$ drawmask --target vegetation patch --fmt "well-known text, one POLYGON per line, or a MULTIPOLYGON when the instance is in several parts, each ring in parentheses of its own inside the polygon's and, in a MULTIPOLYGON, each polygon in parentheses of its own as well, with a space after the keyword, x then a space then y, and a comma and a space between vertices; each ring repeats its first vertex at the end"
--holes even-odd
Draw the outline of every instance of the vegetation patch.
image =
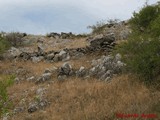
POLYGON ((14 75, 5 76, 1 75, 0 76, 0 116, 7 112, 10 107, 11 107, 11 103, 8 98, 7 89, 9 86, 13 85, 15 77, 14 75))
POLYGON ((121 53, 124 57, 123 57, 125 62, 127 63, 127 71, 135 73, 139 75, 141 79, 145 81, 147 83, 154 83, 159 84, 160 63, 160 45, 159 47, 160 41, 160 32, 159 34, 160 28, 160 24, 159 26, 160 20, 160 10, 158 2, 156 5, 144 6, 138 13, 134 13, 133 16, 129 22, 132 30, 132 32, 127 42, 121 44, 117 47, 116 51, 121 53))
POLYGON ((10 47, 10 43, 3 37, 2 36, 0 33, 0 54, 1 54, 10 47))

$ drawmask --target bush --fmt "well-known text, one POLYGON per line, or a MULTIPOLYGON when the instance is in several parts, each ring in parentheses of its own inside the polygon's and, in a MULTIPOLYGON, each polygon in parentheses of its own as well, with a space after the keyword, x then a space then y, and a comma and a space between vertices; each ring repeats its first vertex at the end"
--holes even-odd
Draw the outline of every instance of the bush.
POLYGON ((23 39, 22 38, 27 35, 23 34, 25 33, 14 32, 10 32, 12 33, 8 33, 5 37, 6 40, 10 42, 12 46, 16 47, 22 45, 23 39))
MULTIPOLYGON (((153 37, 160 37, 160 12, 159 15, 157 18, 157 19, 154 20, 151 24, 151 31, 154 31, 151 33, 153 37)), ((159 11, 160 11, 160 10, 159 9, 159 11)))
POLYGON ((132 32, 127 42, 123 43, 118 46, 116 51, 120 52, 124 57, 123 58, 127 65, 127 71, 135 73, 139 75, 141 79, 142 80, 143 80, 147 83, 151 83, 158 82, 158 78, 160 74, 160 37, 159 39, 160 33, 160 10, 158 6, 159 5, 154 5, 150 6, 145 6, 145 7, 141 9, 139 13, 134 13, 133 19, 132 17, 129 23, 130 23, 132 31, 132 32))
POLYGON ((160 48, 159 43, 160 45, 160 40, 156 39, 152 40, 142 40, 137 39, 135 40, 131 40, 126 43, 123 44, 119 46, 118 51, 124 55, 124 60, 126 63, 128 67, 127 70, 131 72, 133 72, 140 75, 141 77, 145 79, 146 82, 151 82, 156 78, 159 76, 160 72, 160 48))
POLYGON ((107 25, 105 22, 101 21, 99 22, 97 22, 96 25, 93 25, 86 27, 92 30, 92 34, 99 34, 103 32, 107 25))
MULTIPOLYGON (((158 21, 160 20, 159 18, 160 14, 160 6, 159 8, 160 4, 158 2, 156 5, 144 6, 138 13, 134 13, 132 19, 130 20, 130 24, 132 29, 134 33, 139 33, 139 35, 143 33, 146 34, 148 34, 155 33, 154 29, 157 24, 159 26, 158 21)), ((159 31, 160 29, 158 26, 159 31)), ((157 30, 157 27, 156 28, 157 30)))
POLYGON ((10 47, 10 43, 2 37, 1 36, 0 34, 0 55, 2 53, 10 47))
POLYGON ((0 116, 8 111, 9 108, 11 104, 8 99, 7 88, 7 87, 11 86, 14 82, 15 76, 13 75, 9 76, 8 76, 3 79, 5 80, 1 80, 0 83, 0 116))

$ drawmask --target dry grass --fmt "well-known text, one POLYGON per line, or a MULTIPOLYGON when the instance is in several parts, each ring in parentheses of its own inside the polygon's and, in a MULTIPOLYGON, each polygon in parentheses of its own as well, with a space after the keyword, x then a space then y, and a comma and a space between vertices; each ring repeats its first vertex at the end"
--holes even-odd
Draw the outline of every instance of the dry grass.
POLYGON ((57 66, 57 67, 62 65, 62 64, 61 62, 57 63, 50 63, 44 62, 34 63, 30 61, 17 61, 15 62, 11 61, 13 62, 7 61, 2 61, 0 64, 0 66, 1 72, 13 70, 15 70, 19 68, 24 68, 31 72, 32 72, 33 75, 41 75, 44 71, 46 68, 50 68, 54 66, 54 65, 57 66))
POLYGON ((55 47, 54 47, 47 45, 49 47, 45 50, 48 51, 52 51, 50 50, 59 51, 65 48, 71 49, 72 48, 81 48, 85 47, 89 44, 86 40, 85 38, 77 39, 69 39, 68 42, 64 42, 66 41, 62 39, 55 39, 51 38, 53 39, 49 38, 51 39, 46 39, 45 42, 45 44, 48 44, 50 40, 51 41, 55 41, 56 45, 55 47))
POLYGON ((37 47, 39 43, 37 43, 38 40, 43 41, 43 46, 45 51, 50 51, 54 50, 55 51, 59 51, 65 48, 69 48, 67 49, 74 48, 80 48, 85 47, 89 44, 86 40, 85 38, 81 38, 65 39, 61 39, 49 38, 44 36, 40 36, 30 35, 25 37, 26 41, 26 43, 23 47, 23 48, 27 48, 31 50, 33 53, 33 51, 37 51, 37 47))
MULTIPOLYGON (((17 120, 74 120, 117 120, 116 113, 133 114, 142 114, 155 113, 160 118, 159 110, 160 111, 159 107, 160 99, 160 91, 152 90, 148 88, 141 83, 134 81, 136 79, 130 79, 130 76, 126 75, 122 75, 122 76, 114 78, 111 83, 106 83, 95 80, 81 80, 76 78, 72 78, 62 83, 56 82, 47 86, 47 90, 46 95, 47 99, 52 103, 44 110, 40 110, 32 114, 28 114, 27 111, 16 115, 11 118, 17 120)), ((16 86, 9 90, 18 92, 22 90, 15 90, 16 86)), ((45 86, 45 84, 42 85, 45 86)), ((19 89, 21 88, 16 88, 19 89)), ((141 118, 136 118, 139 119, 141 118)))
POLYGON ((2 70, 6 70, 10 68, 12 65, 12 63, 8 61, 1 61, 0 64, 0 72, 2 70))
POLYGON ((13 110, 15 106, 22 106, 26 107, 29 103, 34 97, 35 93, 33 91, 39 86, 35 86, 35 84, 30 82, 24 82, 20 84, 15 84, 12 86, 8 88, 10 99, 12 100, 13 106, 13 110))
POLYGON ((73 39, 71 43, 69 44, 67 44, 69 45, 65 47, 69 48, 81 48, 86 47, 89 43, 85 40, 87 39, 82 38, 80 39, 73 39))
MULTIPOLYGON (((34 63, 31 61, 11 61, 13 62, 9 61, 4 61, 0 62, 0 73, 4 73, 6 71, 7 74, 7 71, 11 71, 12 73, 12 70, 15 70, 19 68, 24 68, 33 73, 33 75, 41 75, 47 67, 48 68, 52 68, 53 66, 57 67, 61 67, 64 62, 61 61, 57 62, 50 63, 48 62, 43 62, 43 61, 38 63, 34 63)), ((92 60, 100 56, 99 53, 94 53, 94 55, 85 55, 81 57, 76 59, 72 59, 69 61, 68 62, 72 65, 74 69, 78 69, 82 66, 84 66, 86 68, 90 68, 91 66, 91 60, 92 60)))

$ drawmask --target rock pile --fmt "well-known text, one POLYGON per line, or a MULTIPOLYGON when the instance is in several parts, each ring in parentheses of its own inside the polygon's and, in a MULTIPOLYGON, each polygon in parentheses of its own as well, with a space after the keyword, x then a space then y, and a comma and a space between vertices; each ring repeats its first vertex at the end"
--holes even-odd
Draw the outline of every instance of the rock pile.
POLYGON ((114 56, 109 55, 107 56, 103 56, 99 59, 97 60, 93 60, 92 62, 92 66, 93 66, 89 71, 89 75, 92 76, 93 76, 101 80, 105 80, 106 81, 110 79, 114 74, 119 74, 122 70, 122 68, 126 65, 122 62, 121 61, 121 56, 122 55, 118 54, 114 56))
MULTIPOLYGON (((124 21, 120 21, 120 22, 116 20, 114 20, 116 21, 112 20, 108 23, 110 24, 106 24, 104 25, 102 31, 101 29, 101 34, 105 35, 108 34, 114 34, 116 42, 118 40, 127 40, 128 37, 131 32, 131 30, 128 24, 128 20, 124 21)), ((98 33, 94 33, 94 35, 100 34, 98 33)))
MULTIPOLYGON (((51 78, 54 72, 55 73, 56 73, 58 69, 59 68, 53 67, 49 69, 47 68, 45 69, 43 74, 40 76, 38 78, 35 82, 36 84, 43 83, 47 81, 51 80, 51 78)), ((32 77, 27 79, 29 80, 27 81, 32 81, 32 79, 34 80, 35 78, 36 77, 32 78, 32 77)))
POLYGON ((51 79, 52 73, 43 73, 37 80, 35 83, 42 83, 51 79))
POLYGON ((126 64, 122 62, 121 59, 122 58, 120 54, 119 53, 114 56, 111 55, 103 56, 99 59, 95 59, 91 61, 91 66, 93 67, 88 68, 84 68, 86 67, 82 66, 78 69, 74 69, 68 62, 66 62, 60 67, 59 68, 53 67, 49 69, 48 68, 44 70, 44 72, 41 76, 37 77, 32 76, 27 78, 27 81, 31 81, 36 83, 34 84, 44 83, 44 82, 52 80, 52 76, 56 74, 57 76, 57 80, 62 81, 66 79, 67 77, 74 76, 82 78, 86 78, 93 77, 97 78, 97 79, 106 81, 110 80, 113 76, 118 74, 122 72, 123 68, 125 65, 126 64))
POLYGON ((49 103, 45 97, 44 98, 46 89, 44 88, 39 88, 38 90, 37 88, 36 95, 36 101, 29 103, 28 109, 28 113, 32 113, 40 109, 44 109, 49 103))
POLYGON ((53 32, 50 33, 46 36, 48 37, 52 37, 58 39, 62 38, 61 39, 73 38, 75 35, 71 32, 67 33, 61 32, 61 34, 53 32))
POLYGON ((55 32, 50 32, 52 33, 47 34, 47 37, 52 37, 56 39, 67 39, 76 38, 80 38, 84 37, 83 38, 88 36, 85 34, 77 34, 79 35, 74 34, 71 32, 67 33, 61 32, 60 34, 55 32))
POLYGON ((121 61, 121 55, 119 54, 114 55, 116 56, 107 55, 109 56, 103 56, 99 59, 95 60, 92 60, 92 67, 89 69, 85 69, 85 67, 81 66, 79 70, 73 70, 72 66, 68 63, 64 63, 59 69, 58 74, 58 78, 59 80, 63 80, 69 76, 74 75, 76 75, 78 77, 95 77, 101 80, 103 80, 107 81, 111 79, 114 75, 121 73, 123 68, 126 65, 122 62, 121 61))
POLYGON ((107 35, 97 36, 91 40, 90 41, 90 47, 94 49, 111 49, 116 45, 115 41, 115 37, 114 34, 109 34, 107 35))
POLYGON ((90 42, 90 46, 87 46, 83 48, 78 48, 66 49, 59 51, 51 51, 47 52, 43 51, 44 50, 39 47, 38 48, 38 52, 29 53, 20 51, 19 49, 15 48, 11 48, 10 53, 10 54, 12 57, 13 58, 19 58, 25 60, 30 60, 36 63, 44 60, 52 62, 62 61, 66 61, 70 60, 71 57, 79 57, 87 53, 90 53, 99 50, 103 49, 104 50, 108 51, 114 47, 115 45, 115 39, 113 35, 108 35, 106 36, 99 37, 93 38, 90 42))
POLYGON ((63 66, 59 68, 58 73, 58 80, 63 80, 68 76, 69 76, 73 75, 73 71, 72 67, 69 63, 65 63, 62 65, 63 66))
POLYGON ((86 67, 81 66, 79 70, 77 71, 76 72, 76 76, 79 77, 83 77, 87 76, 88 71, 84 68, 86 67))

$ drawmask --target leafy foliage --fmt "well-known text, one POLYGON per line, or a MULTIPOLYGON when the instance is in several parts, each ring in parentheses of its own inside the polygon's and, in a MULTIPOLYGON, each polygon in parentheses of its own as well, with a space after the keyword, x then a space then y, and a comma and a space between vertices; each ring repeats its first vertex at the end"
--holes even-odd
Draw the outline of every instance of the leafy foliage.
POLYGON ((0 116, 5 113, 6 113, 11 104, 8 99, 7 88, 7 87, 11 86, 14 82, 15 76, 13 75, 9 76, 8 76, 3 79, 5 80, 1 80, 0 83, 0 116))
POLYGON ((117 51, 121 53, 124 57, 124 60, 127 64, 127 71, 129 71, 138 74, 145 82, 149 83, 159 81, 156 79, 158 79, 160 72, 160 25, 160 11, 159 4, 155 5, 145 6, 137 13, 134 13, 133 18, 131 18, 130 23, 132 31, 132 32, 127 42, 121 44, 117 47, 117 51))
POLYGON ((139 35, 144 34, 152 34, 154 33, 155 35, 156 31, 153 31, 156 29, 157 31, 160 30, 159 24, 160 22, 160 4, 158 3, 155 5, 145 6, 137 13, 134 12, 133 17, 130 21, 130 24, 133 31, 133 33, 139 33, 139 35))
POLYGON ((5 50, 9 48, 10 44, 8 41, 6 41, 0 34, 0 54, 4 52, 5 50))

